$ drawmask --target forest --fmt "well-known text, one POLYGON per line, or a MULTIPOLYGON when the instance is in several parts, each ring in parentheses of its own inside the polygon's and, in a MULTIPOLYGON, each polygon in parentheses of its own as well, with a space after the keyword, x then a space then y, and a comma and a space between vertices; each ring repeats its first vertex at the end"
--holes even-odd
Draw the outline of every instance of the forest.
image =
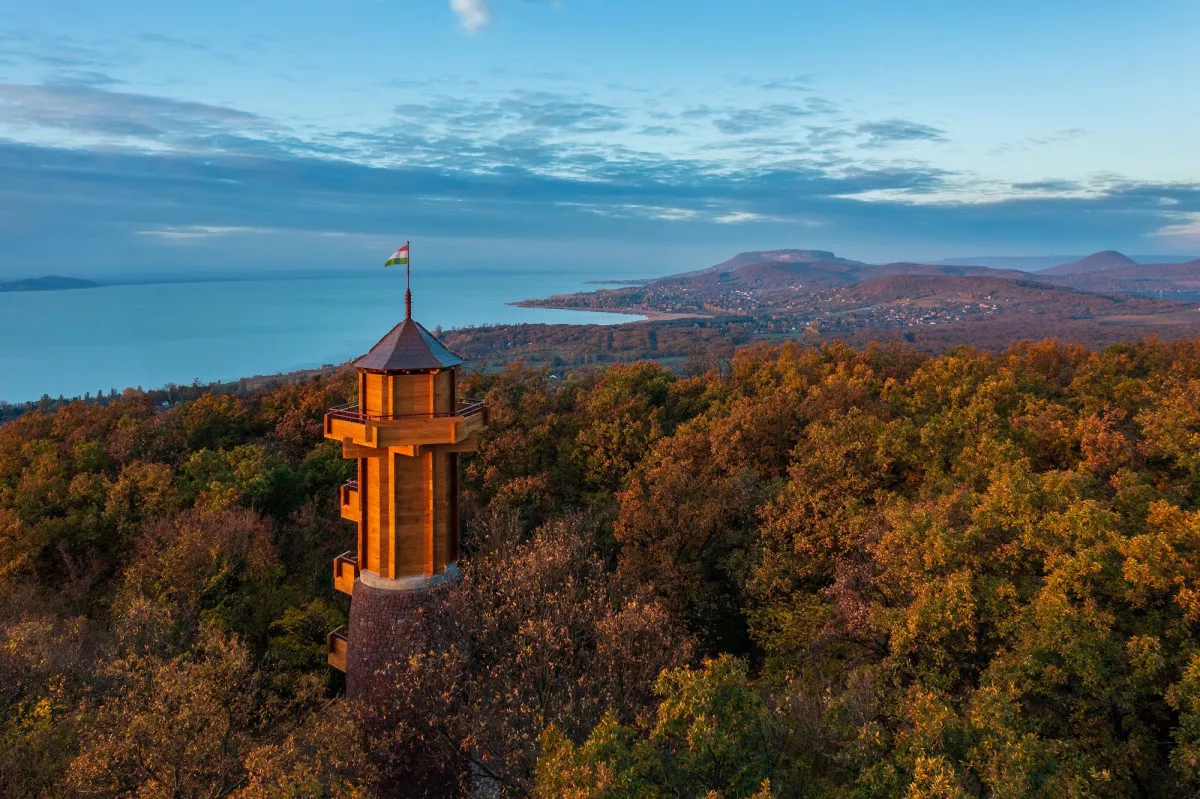
POLYGON ((365 714, 342 699, 343 677, 326 664, 324 635, 345 621, 349 598, 332 591, 329 562, 354 540, 335 503, 352 465, 321 435, 324 410, 354 398, 354 373, 344 369, 290 384, 164 397, 131 390, 99 402, 52 403, 0 425, 0 795, 26 797, 388 797, 471 795, 589 799, 828 797, 1195 797, 1200 785, 1200 341, 1147 339, 1098 349, 1049 340, 991 352, 960 346, 932 355, 905 344, 757 344, 693 361, 679 374, 653 362, 581 367, 563 375, 521 364, 461 376, 460 395, 486 399, 492 421, 477 453, 462 456, 463 574, 414 622, 425 645, 398 664, 389 702, 365 714))

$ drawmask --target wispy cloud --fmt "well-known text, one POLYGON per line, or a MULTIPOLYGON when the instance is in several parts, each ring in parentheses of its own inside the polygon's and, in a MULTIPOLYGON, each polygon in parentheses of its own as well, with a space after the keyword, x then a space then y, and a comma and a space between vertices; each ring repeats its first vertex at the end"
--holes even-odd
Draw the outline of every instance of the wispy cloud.
POLYGON ((271 122, 255 114, 214 105, 139 94, 110 91, 93 84, 68 82, 45 85, 0 84, 0 125, 30 128, 53 129, 79 134, 149 140, 210 140, 214 133, 235 130, 259 132, 276 127, 271 122))
POLYGON ((931 126, 903 119, 885 120, 861 123, 856 128, 856 132, 868 138, 858 146, 866 148, 880 148, 898 143, 905 143, 921 141, 938 142, 946 141, 945 131, 931 126))
POLYGON ((812 76, 806 75, 774 78, 763 81, 749 81, 750 85, 756 85, 760 88, 770 91, 790 91, 805 92, 812 91, 814 86, 814 80, 812 76))
POLYGON ((138 35, 137 39, 143 43, 170 48, 199 52, 203 52, 211 49, 205 45, 175 37, 150 32, 138 35))
POLYGON ((1200 247, 1200 211, 1188 214, 1182 214, 1177 217, 1179 221, 1163 226, 1153 233, 1154 237, 1170 240, 1174 243, 1200 247))
POLYGON ((649 136, 672 136, 677 135, 682 132, 678 127, 663 125, 652 125, 643 127, 637 131, 638 135, 649 136))
POLYGON ((1070 193, 1086 190, 1086 186, 1077 181, 1048 179, 1039 181, 1019 182, 1011 184, 1013 189, 1020 191, 1042 192, 1055 194, 1070 193))
POLYGON ((28 30, 0 31, 0 52, 26 62, 53 69, 72 70, 104 70, 117 66, 133 64, 138 58, 135 54, 111 41, 96 40, 88 41, 61 35, 50 35, 28 30))
POLYGON ((988 156, 999 156, 1017 152, 1026 152, 1041 147, 1074 140, 1086 135, 1086 131, 1079 128, 1072 128, 1059 130, 1047 135, 1026 137, 1001 143, 988 151, 988 156))
POLYGON ((406 126, 418 125, 427 128, 463 134, 495 134, 500 131, 509 132, 517 128, 533 128, 560 132, 583 133, 611 132, 625 127, 625 111, 613 106, 592 102, 579 96, 546 91, 517 91, 498 98, 477 99, 463 96, 442 96, 427 101, 400 105, 395 110, 406 126))
POLYGON ((460 24, 465 31, 473 33, 485 27, 490 22, 490 11, 487 0, 450 0, 451 9, 458 16, 460 24))
POLYGON ((237 235, 256 234, 268 234, 280 231, 270 228, 238 226, 221 226, 187 225, 137 231, 138 235, 154 237, 166 241, 182 242, 237 235))
POLYGON ((719 224, 740 224, 752 222, 773 221, 779 221, 775 218, 761 213, 742 211, 737 211, 715 216, 713 221, 719 224))
POLYGON ((758 108, 746 108, 729 111, 721 118, 713 119, 713 126, 719 131, 726 134, 744 134, 770 128, 777 128, 784 126, 797 119, 832 113, 836 110, 827 100, 813 97, 802 103, 788 103, 772 104, 758 108))

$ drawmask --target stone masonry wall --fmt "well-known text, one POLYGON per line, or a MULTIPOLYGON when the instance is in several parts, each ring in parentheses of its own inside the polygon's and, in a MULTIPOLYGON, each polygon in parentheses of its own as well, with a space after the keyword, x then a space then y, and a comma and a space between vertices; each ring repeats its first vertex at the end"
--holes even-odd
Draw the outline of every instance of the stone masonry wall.
POLYGON ((352 701, 376 707, 386 702, 388 689, 386 668, 420 642, 412 639, 417 630, 412 622, 423 612, 425 600, 433 589, 424 587, 407 590, 392 590, 373 587, 359 580, 355 584, 352 596, 348 630, 347 677, 347 697, 352 701))

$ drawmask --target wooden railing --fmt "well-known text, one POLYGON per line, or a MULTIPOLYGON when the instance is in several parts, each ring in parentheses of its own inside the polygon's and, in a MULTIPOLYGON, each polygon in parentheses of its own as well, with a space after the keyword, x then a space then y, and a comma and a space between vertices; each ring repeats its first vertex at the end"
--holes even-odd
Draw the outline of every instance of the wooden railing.
POLYGON ((360 411, 357 403, 349 403, 329 409, 327 413, 329 417, 358 423, 390 421, 397 421, 409 419, 468 417, 486 412, 486 402, 479 400, 468 400, 464 399, 457 401, 455 410, 438 412, 403 414, 371 414, 360 411))

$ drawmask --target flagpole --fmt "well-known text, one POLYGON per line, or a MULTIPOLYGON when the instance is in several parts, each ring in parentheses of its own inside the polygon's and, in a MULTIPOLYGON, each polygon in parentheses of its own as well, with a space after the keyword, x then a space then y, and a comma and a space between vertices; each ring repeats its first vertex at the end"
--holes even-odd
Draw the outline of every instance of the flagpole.
POLYGON ((411 242, 405 242, 408 249, 408 257, 406 260, 406 286, 405 303, 406 319, 411 319, 412 315, 411 280, 411 242))

